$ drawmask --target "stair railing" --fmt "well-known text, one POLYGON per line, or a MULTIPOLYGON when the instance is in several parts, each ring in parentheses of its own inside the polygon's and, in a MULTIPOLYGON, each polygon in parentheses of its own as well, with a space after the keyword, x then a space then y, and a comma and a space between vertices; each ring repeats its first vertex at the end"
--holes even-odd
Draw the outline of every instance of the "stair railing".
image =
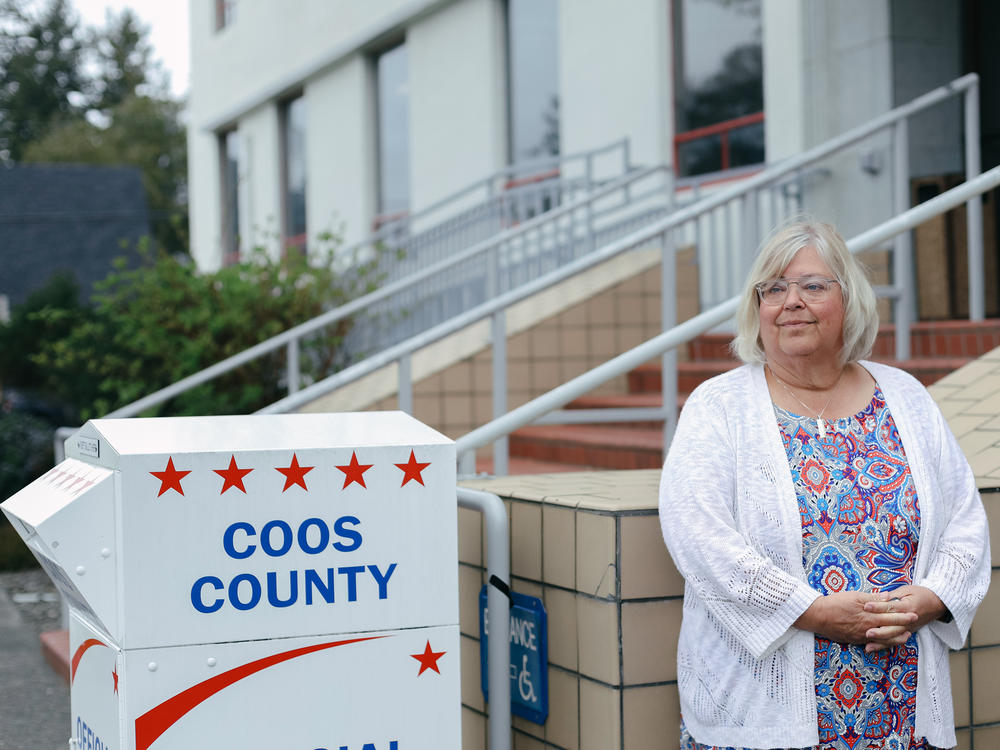
MULTIPOLYGON (((493 443, 494 447, 514 431, 529 424, 542 422, 561 423, 572 421, 623 421, 623 412, 630 411, 633 419, 640 411, 651 412, 644 418, 661 419, 669 404, 676 404, 676 393, 663 392, 664 408, 657 413, 650 409, 638 410, 604 409, 581 414, 584 410, 556 411, 562 407, 611 379, 625 374, 641 364, 671 351, 730 319, 738 309, 739 295, 734 297, 686 321, 476 429, 459 438, 456 443, 459 460, 459 475, 474 475, 476 450, 493 443), (609 413, 601 417, 596 411, 609 413)), ((996 167, 901 214, 847 241, 848 248, 853 254, 873 249, 929 220, 965 203, 1000 185, 1000 167, 996 167)), ((897 316, 906 298, 905 281, 892 286, 876 288, 877 294, 892 299, 897 316)), ((665 428, 664 456, 669 445, 669 437, 665 428)), ((896 337, 909 334, 897 328, 896 337)))
MULTIPOLYGON (((636 206, 660 206, 660 211, 665 212, 672 184, 672 174, 666 166, 633 170, 627 175, 597 189, 585 197, 546 212, 415 272, 403 279, 393 282, 268 339, 254 346, 107 414, 107 418, 131 417, 270 353, 285 349, 287 365, 286 380, 289 395, 299 392, 302 384, 298 369, 300 340, 340 321, 369 311, 384 301, 409 293, 429 280, 444 276, 463 263, 478 263, 484 266, 504 266, 506 256, 529 241, 532 236, 547 237, 569 225, 571 237, 598 236, 610 224, 620 223, 623 213, 636 206)), ((494 279, 501 274, 493 272, 494 279)))
MULTIPOLYGON (((895 160, 898 173, 906 175, 906 119, 959 93, 971 98, 978 97, 978 77, 971 74, 928 93, 838 137, 681 208, 604 247, 511 290, 324 379, 265 408, 264 413, 291 411, 376 370, 395 364, 399 409, 412 411, 412 355, 416 351, 481 320, 491 320, 493 417, 498 420, 507 410, 506 310, 512 305, 628 251, 658 244, 661 250, 661 329, 668 332, 677 326, 675 298, 667 290, 676 290, 676 240, 684 231, 697 233, 704 219, 711 219, 717 210, 736 210, 744 217, 742 250, 730 265, 745 277, 757 246, 762 208, 772 214, 772 221, 801 208, 801 179, 825 157, 889 128, 896 132, 896 147, 904 156, 895 160)), ((578 410, 562 419, 587 422, 664 420, 664 442, 668 443, 676 421, 677 353, 673 348, 665 348, 661 356, 663 404, 659 408, 578 410)), ((912 318, 911 249, 908 236, 901 232, 894 234, 893 268, 896 285, 881 291, 892 296, 896 331, 896 358, 909 359, 910 326, 912 318)), ((507 437, 503 433, 494 444, 494 472, 499 475, 507 473, 508 457, 507 437)), ((967 202, 970 211, 969 254, 978 256, 981 269, 982 241, 971 228, 972 205, 981 206, 979 193, 972 193, 967 202)), ((978 121, 966 122, 966 137, 978 137, 978 121)), ((970 179, 979 173, 978 162, 965 165, 970 179)), ((970 272, 970 288, 983 283, 970 272)), ((728 244, 740 248, 740 239, 731 235, 728 244)))

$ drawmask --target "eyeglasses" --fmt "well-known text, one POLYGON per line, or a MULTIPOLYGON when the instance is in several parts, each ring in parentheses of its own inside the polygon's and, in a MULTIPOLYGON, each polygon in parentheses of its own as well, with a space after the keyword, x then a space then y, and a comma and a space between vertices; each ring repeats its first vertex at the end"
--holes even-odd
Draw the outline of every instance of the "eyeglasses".
POLYGON ((792 285, 798 286, 798 293, 801 300, 807 303, 816 303, 821 302, 827 298, 834 284, 841 283, 837 280, 811 276, 794 279, 774 279, 759 283, 755 287, 762 303, 768 305, 778 305, 784 303, 792 285))

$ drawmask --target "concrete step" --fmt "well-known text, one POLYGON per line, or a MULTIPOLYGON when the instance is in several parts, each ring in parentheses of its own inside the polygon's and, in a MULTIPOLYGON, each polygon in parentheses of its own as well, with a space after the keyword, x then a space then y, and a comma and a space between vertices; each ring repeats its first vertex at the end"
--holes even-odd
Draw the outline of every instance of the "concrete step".
POLYGON ((663 428, 641 427, 620 427, 604 425, 535 425, 518 430, 510 438, 510 451, 512 456, 557 463, 569 464, 577 470, 581 467, 594 467, 604 469, 636 469, 659 468, 662 464, 663 428))
MULTIPOLYGON (((922 321, 911 325, 911 356, 918 358, 941 357, 978 357, 1000 346, 1000 319, 992 319, 976 322, 966 320, 948 321, 922 321)), ((731 334, 713 333, 700 336, 688 343, 687 352, 689 361, 708 361, 733 359, 728 347, 732 338, 731 334)), ((873 349, 873 357, 879 360, 895 356, 895 324, 884 324, 880 327, 873 349)))

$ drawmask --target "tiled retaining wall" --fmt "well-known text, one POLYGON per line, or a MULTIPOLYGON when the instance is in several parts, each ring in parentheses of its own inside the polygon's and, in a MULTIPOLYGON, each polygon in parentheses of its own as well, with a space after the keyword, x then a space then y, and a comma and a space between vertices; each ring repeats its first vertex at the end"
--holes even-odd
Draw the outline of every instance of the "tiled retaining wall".
MULTIPOLYGON (((462 482, 466 486, 499 494, 507 504, 511 535, 512 589, 543 599, 549 619, 549 718, 543 726, 515 717, 513 721, 514 750, 561 748, 585 750, 645 750, 678 747, 679 707, 676 682, 676 646, 682 610, 683 581, 672 564, 662 540, 656 509, 659 470, 538 475, 462 482)), ((983 496, 992 529, 993 581, 988 597, 980 609, 965 647, 951 655, 955 717, 960 749, 992 750, 1000 746, 1000 490, 983 488, 983 496)), ((480 685, 477 596, 484 579, 481 519, 477 513, 461 509, 459 530, 464 750, 486 750, 487 723, 480 685)))

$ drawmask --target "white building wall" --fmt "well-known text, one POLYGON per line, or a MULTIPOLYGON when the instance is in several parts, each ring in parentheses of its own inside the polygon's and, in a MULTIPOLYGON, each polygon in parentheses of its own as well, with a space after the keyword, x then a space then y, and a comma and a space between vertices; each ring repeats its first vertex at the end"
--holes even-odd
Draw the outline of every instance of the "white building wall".
POLYGON ((410 99, 411 211, 416 211, 506 165, 505 20, 502 0, 463 0, 417 21, 407 29, 406 41, 409 61, 410 99))
POLYGON ((627 2, 607 2, 603 0, 561 0, 559 7, 559 68, 561 147, 563 153, 572 153, 605 145, 626 136, 630 137, 633 163, 647 165, 672 162, 673 124, 669 3, 662 0, 631 0, 627 2))
MULTIPOLYGON (((890 110, 893 106, 890 19, 889 0, 799 0, 803 19, 802 69, 803 73, 802 122, 804 148, 812 147, 890 110)), ((834 222, 847 238, 891 217, 893 204, 891 139, 885 134, 872 138, 821 164, 822 172, 811 174, 806 183, 805 208, 819 217, 834 222), (878 171, 874 173, 862 169, 863 163, 878 165, 878 171)), ((771 123, 770 102, 764 104, 771 123)))
POLYGON ((262 246, 275 258, 281 250, 281 188, 279 118, 277 104, 272 102, 257 108, 240 119, 239 124, 243 161, 241 172, 242 187, 240 225, 242 250, 262 246))
POLYGON ((307 227, 310 238, 328 230, 342 233, 346 245, 358 240, 369 231, 371 218, 375 212, 375 124, 370 63, 363 55, 355 55, 343 64, 308 82, 305 89, 307 115, 306 150, 308 155, 307 174, 307 227))

